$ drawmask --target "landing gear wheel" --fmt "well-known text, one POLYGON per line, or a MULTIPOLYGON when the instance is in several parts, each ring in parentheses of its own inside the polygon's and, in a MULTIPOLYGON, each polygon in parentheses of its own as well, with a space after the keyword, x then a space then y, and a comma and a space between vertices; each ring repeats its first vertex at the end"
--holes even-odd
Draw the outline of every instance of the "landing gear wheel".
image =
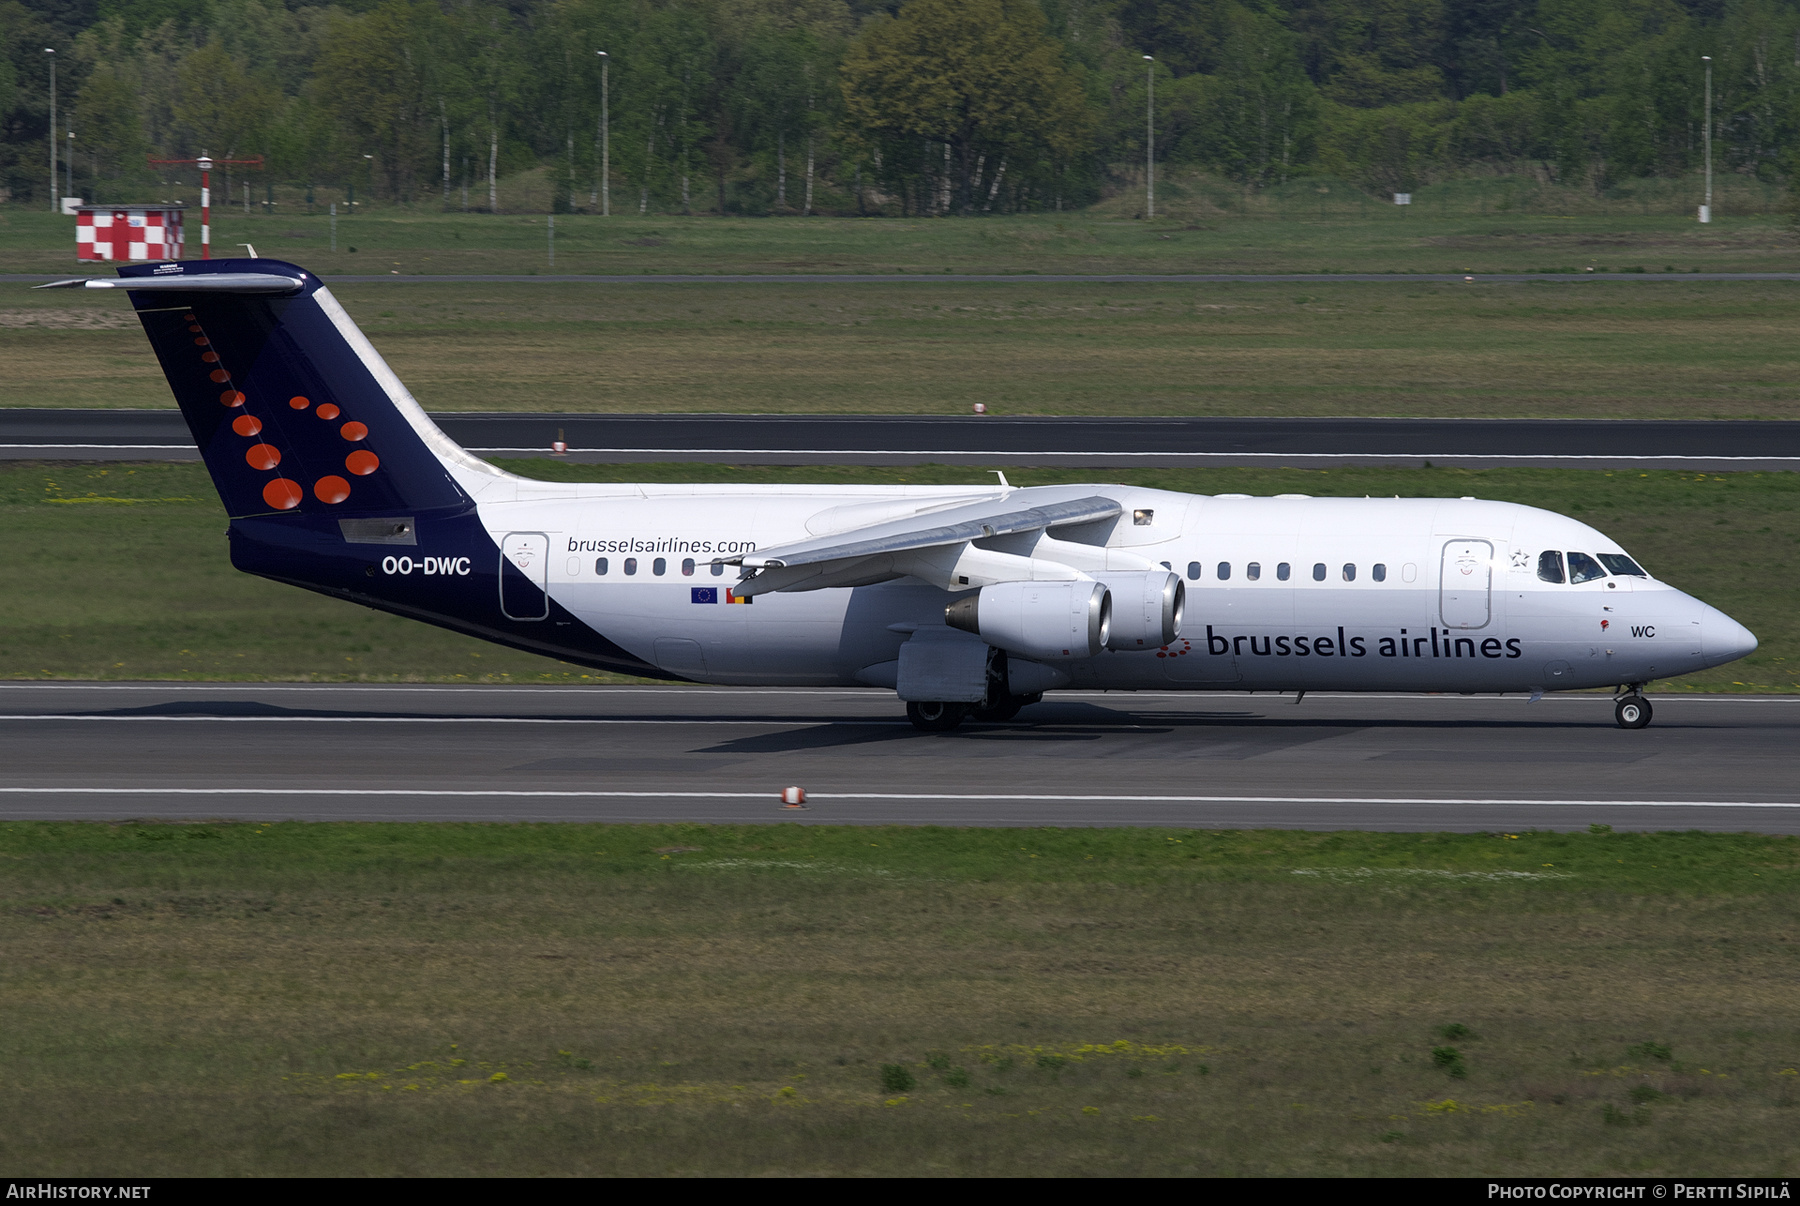
POLYGON ((989 704, 974 707, 969 711, 973 719, 986 722, 1004 722, 1013 719, 1028 701, 1024 698, 1015 696, 1005 696, 989 704))
POLYGON ((967 706, 963 703, 932 701, 916 701, 907 703, 907 717, 914 727, 927 732, 948 732, 960 726, 967 712, 967 706))
POLYGON ((1653 714, 1652 706, 1643 696, 1633 694, 1620 698, 1615 707, 1615 718, 1619 727, 1627 729, 1642 729, 1650 724, 1653 714))

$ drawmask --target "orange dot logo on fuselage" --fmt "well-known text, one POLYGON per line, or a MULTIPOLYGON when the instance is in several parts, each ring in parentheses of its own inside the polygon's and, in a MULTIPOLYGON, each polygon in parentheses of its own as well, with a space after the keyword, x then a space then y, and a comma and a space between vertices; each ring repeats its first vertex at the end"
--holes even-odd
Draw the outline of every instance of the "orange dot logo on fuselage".
POLYGON ((328 504, 337 504, 346 500, 350 494, 350 485, 344 478, 333 475, 321 478, 315 483, 314 494, 319 500, 328 504))
POLYGON ((340 413, 340 409, 334 404, 330 403, 320 404, 316 411, 317 415, 324 420, 331 420, 337 418, 340 413))
POLYGON ((289 403, 290 407, 296 410, 303 410, 310 406, 310 400, 303 396, 295 396, 290 398, 289 403))

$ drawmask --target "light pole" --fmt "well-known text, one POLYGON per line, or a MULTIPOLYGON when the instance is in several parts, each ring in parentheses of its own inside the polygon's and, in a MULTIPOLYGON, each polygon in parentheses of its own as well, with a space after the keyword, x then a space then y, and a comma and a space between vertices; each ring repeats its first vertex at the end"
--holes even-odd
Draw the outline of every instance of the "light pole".
POLYGON ((602 60, 602 109, 600 126, 601 146, 601 200, 602 216, 610 216, 610 139, 609 116, 609 71, 610 59, 607 51, 596 51, 597 56, 602 60))
POLYGON ((49 180, 51 193, 49 200, 50 210, 54 215, 59 209, 56 193, 57 163, 56 126, 56 66, 55 49, 46 47, 44 53, 50 56, 49 63, 49 86, 50 90, 49 129, 48 137, 50 172, 49 180))
POLYGON ((1704 202, 1700 210, 1699 221, 1703 224, 1710 223, 1712 216, 1712 168, 1711 145, 1711 56, 1702 56, 1702 60, 1705 65, 1705 121, 1703 136, 1705 168, 1705 195, 1704 202))
POLYGON ((66 131, 68 143, 66 159, 66 166, 67 188, 66 196, 74 196, 73 189, 73 163, 75 151, 74 139, 75 133, 72 128, 66 131))
POLYGON ((1147 65, 1147 220, 1153 220, 1155 215, 1154 206, 1155 199, 1154 186, 1154 63, 1153 56, 1146 54, 1143 57, 1147 65))

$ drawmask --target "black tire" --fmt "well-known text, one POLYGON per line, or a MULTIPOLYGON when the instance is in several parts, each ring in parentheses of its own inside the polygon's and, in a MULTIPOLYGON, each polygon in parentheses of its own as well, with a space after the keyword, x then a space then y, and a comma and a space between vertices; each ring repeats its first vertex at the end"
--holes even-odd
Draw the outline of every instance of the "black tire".
POLYGON ((907 717, 914 727, 926 732, 947 732, 959 727, 968 712, 967 704, 953 702, 927 701, 915 701, 907 703, 907 717))
POLYGON ((1647 699, 1638 695, 1629 695, 1619 699, 1615 707, 1615 718, 1619 727, 1626 729, 1642 729, 1650 724, 1653 716, 1653 708, 1647 699))
POLYGON ((986 722, 1004 722, 1013 719, 1028 701, 1022 697, 1012 696, 1005 696, 991 703, 970 708, 970 716, 976 720, 986 722))

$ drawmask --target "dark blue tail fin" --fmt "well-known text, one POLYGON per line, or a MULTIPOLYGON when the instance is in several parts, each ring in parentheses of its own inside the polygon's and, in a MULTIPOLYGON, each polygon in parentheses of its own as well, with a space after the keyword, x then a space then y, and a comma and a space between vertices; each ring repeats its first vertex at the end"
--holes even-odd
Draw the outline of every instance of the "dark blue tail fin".
POLYGON ((302 515, 415 514, 469 505, 452 469, 487 475, 496 471, 462 452, 435 428, 316 276, 288 263, 269 260, 228 260, 122 267, 117 286, 131 290, 134 305, 228 512, 233 518, 297 512, 302 515))

